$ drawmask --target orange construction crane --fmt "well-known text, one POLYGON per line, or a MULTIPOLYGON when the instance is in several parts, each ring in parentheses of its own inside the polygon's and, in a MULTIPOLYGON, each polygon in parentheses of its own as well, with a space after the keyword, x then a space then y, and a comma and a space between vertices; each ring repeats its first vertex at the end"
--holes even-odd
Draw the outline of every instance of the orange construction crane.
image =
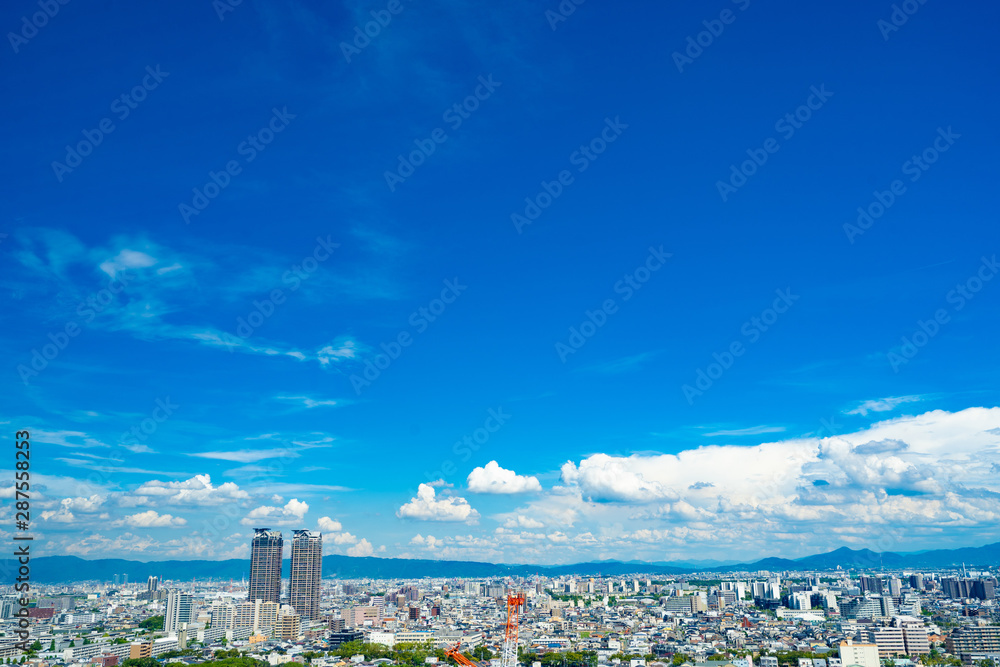
POLYGON ((516 667, 518 658, 518 644, 519 614, 520 610, 525 604, 525 596, 523 592, 507 594, 507 618, 501 656, 501 667, 516 667))
POLYGON ((478 667, 477 663, 471 660, 459 651, 460 641, 453 646, 444 648, 446 655, 454 659, 457 663, 463 667, 478 667))

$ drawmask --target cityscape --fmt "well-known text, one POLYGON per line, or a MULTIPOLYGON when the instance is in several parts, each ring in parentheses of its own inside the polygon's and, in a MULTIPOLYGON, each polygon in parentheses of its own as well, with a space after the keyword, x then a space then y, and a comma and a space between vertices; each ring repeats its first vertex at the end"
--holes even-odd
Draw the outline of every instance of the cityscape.
POLYGON ((322 577, 322 533, 292 530, 289 566, 284 567, 284 534, 276 529, 253 529, 248 580, 164 580, 152 573, 143 581, 129 581, 128 574, 113 574, 110 581, 86 581, 36 585, 29 605, 10 593, 0 601, 0 660, 33 666, 107 667, 181 663, 185 665, 246 659, 277 665, 293 662, 318 667, 450 663, 466 667, 540 667, 544 665, 653 667, 870 667, 926 665, 993 667, 1000 663, 1000 632, 996 566, 909 570, 836 568, 808 571, 692 572, 688 575, 542 576, 479 578, 349 579, 322 577))

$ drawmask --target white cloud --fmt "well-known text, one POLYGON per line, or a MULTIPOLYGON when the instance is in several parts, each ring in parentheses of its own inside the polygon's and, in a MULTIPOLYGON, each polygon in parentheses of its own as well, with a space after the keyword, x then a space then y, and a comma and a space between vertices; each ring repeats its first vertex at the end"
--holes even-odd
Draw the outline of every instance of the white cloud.
POLYGON ((202 458, 230 461, 244 463, 250 463, 268 459, 279 458, 296 458, 300 455, 294 450, 285 448, 276 448, 274 449, 248 449, 229 451, 192 452, 187 455, 202 458))
POLYGON ((340 532, 342 529, 342 524, 338 521, 334 520, 327 516, 319 518, 317 524, 318 528, 321 532, 326 533, 340 532))
POLYGON ((467 479, 468 488, 470 492, 479 493, 502 494, 514 494, 530 492, 537 492, 543 490, 537 477, 517 475, 513 470, 502 469, 495 460, 487 463, 485 467, 477 467, 471 471, 467 479))
POLYGON ((904 403, 921 401, 922 397, 918 395, 909 395, 911 396, 891 397, 864 401, 857 407, 846 412, 846 414, 855 414, 865 416, 870 412, 884 412, 893 410, 899 405, 904 403))
POLYGON ((504 527, 508 529, 520 528, 535 529, 544 527, 544 523, 535 519, 522 515, 519 515, 508 518, 504 523, 504 527))
POLYGON ((317 522, 318 528, 323 534, 324 543, 337 545, 354 544, 359 540, 356 536, 348 532, 343 532, 343 527, 340 521, 335 520, 327 516, 323 516, 317 522))
POLYGON ((424 547, 429 550, 433 550, 441 544, 441 540, 431 535, 425 537, 420 534, 416 534, 410 541, 409 544, 424 547))
POLYGON ((335 340, 330 344, 323 347, 317 351, 316 357, 321 366, 325 367, 345 361, 357 359, 362 351, 362 346, 356 341, 347 337, 341 336, 335 340))
POLYGON ((117 272, 127 269, 138 268, 146 268, 155 265, 158 260, 145 253, 128 249, 123 249, 115 257, 100 264, 99 269, 113 278, 117 272))
POLYGON ((370 542, 366 539, 362 539, 354 546, 348 548, 347 553, 348 556, 357 557, 365 557, 374 555, 374 549, 370 542))
POLYGON ((309 508, 308 504, 293 498, 284 507, 260 506, 251 510, 246 517, 241 520, 242 525, 259 525, 264 522, 278 526, 300 525, 309 508))
POLYGON ((401 506, 396 514, 401 518, 410 518, 422 520, 447 521, 477 523, 480 514, 471 507, 464 498, 453 496, 437 498, 434 487, 427 484, 420 484, 418 488, 418 494, 407 503, 401 506))
POLYGON ((85 432, 64 430, 54 431, 48 431, 36 429, 32 431, 32 440, 40 443, 57 445, 66 447, 77 448, 108 447, 109 445, 88 435, 85 432))
POLYGON ((72 523, 76 521, 76 517, 64 507, 62 507, 58 510, 54 511, 50 510, 41 512, 42 520, 60 523, 72 523))
POLYGON ((244 501, 250 498, 249 494, 238 487, 235 483, 227 482, 214 487, 208 474, 202 474, 180 482, 164 482, 155 480, 145 483, 134 491, 134 495, 154 497, 161 503, 183 505, 216 505, 236 501, 244 501))
MULTIPOLYGON (((651 477, 651 473, 655 475, 655 471, 647 466, 647 457, 612 457, 605 454, 596 454, 581 461, 579 465, 569 461, 562 466, 561 475, 563 483, 579 486, 588 500, 601 501, 644 502, 676 497, 675 493, 664 482, 651 477)), ((678 458, 671 455, 664 455, 659 466, 664 469, 670 465, 666 460, 678 458)))
POLYGON ((120 520, 112 523, 112 525, 120 526, 125 525, 144 528, 161 527, 177 527, 186 525, 187 521, 181 517, 175 517, 169 514, 160 515, 154 510, 147 511, 127 516, 120 520))
POLYGON ((276 396, 275 399, 288 402, 297 403, 306 409, 310 409, 318 407, 334 407, 343 404, 343 401, 330 399, 316 399, 306 396, 276 396))
MULTIPOLYGON (((885 551, 914 549, 912 538, 934 532, 965 536, 958 542, 973 546, 997 536, 985 528, 1000 521, 1000 421, 1000 408, 972 408, 955 413, 936 411, 879 422, 862 431, 825 438, 801 438, 749 446, 714 446, 685 450, 672 455, 613 456, 599 453, 564 465, 562 478, 567 487, 560 487, 506 516, 505 528, 517 528, 515 516, 543 517, 557 511, 572 511, 601 539, 614 531, 626 537, 617 554, 628 553, 628 540, 688 550, 702 544, 716 549, 745 551, 751 543, 766 555, 807 553, 843 545, 846 540, 838 529, 862 524, 870 527, 867 534, 851 544, 885 551), (641 522, 656 520, 658 533, 643 533, 641 522), (754 535, 764 526, 772 539, 765 545, 754 535)), ((936 543, 923 541, 924 549, 936 543)))

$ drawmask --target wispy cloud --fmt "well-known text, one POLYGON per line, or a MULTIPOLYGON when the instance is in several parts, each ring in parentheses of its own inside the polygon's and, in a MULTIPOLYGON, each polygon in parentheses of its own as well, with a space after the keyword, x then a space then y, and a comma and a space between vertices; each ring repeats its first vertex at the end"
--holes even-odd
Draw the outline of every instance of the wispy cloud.
POLYGON ((306 396, 276 396, 275 399, 277 400, 295 403, 307 409, 319 407, 332 407, 345 405, 347 403, 343 400, 325 399, 316 399, 306 396))
POLYGON ((758 425, 760 426, 749 427, 740 429, 720 430, 702 434, 706 437, 729 436, 744 436, 759 435, 771 433, 778 433, 783 432, 787 429, 782 426, 776 426, 758 425))
POLYGON ((188 453, 188 456, 211 459, 243 463, 251 463, 264 460, 278 458, 296 458, 300 455, 295 450, 287 448, 278 448, 274 449, 246 449, 231 451, 220 451, 196 452, 188 453))
POLYGON ((920 395, 908 395, 910 396, 890 397, 864 401, 857 407, 851 410, 845 411, 845 414, 854 414, 862 416, 866 416, 869 412, 885 412, 893 410, 899 405, 911 402, 918 402, 923 399, 920 395))
POLYGON ((76 448, 110 447, 109 445, 88 435, 84 432, 63 430, 55 431, 48 431, 35 429, 32 434, 33 439, 41 443, 50 444, 67 447, 76 448))
POLYGON ((615 374, 628 372, 636 369, 646 362, 658 355, 661 351, 650 351, 626 357, 581 368, 581 372, 590 372, 604 374, 615 374))

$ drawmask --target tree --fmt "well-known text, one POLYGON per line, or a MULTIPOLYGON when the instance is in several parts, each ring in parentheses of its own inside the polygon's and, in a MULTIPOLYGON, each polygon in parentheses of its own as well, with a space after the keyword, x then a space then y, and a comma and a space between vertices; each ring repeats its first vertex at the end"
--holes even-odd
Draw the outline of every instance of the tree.
POLYGON ((483 661, 492 659, 495 655, 485 646, 480 645, 475 648, 472 652, 472 656, 478 660, 483 661))
POLYGON ((139 623, 139 627, 148 630, 162 630, 164 627, 164 616, 152 616, 139 623))
POLYGON ((684 654, 680 653, 676 653, 672 659, 672 664, 676 666, 682 665, 684 663, 689 661, 689 657, 684 654))
POLYGON ((56 649, 55 644, 55 640, 53 639, 50 644, 49 651, 55 651, 56 649))

